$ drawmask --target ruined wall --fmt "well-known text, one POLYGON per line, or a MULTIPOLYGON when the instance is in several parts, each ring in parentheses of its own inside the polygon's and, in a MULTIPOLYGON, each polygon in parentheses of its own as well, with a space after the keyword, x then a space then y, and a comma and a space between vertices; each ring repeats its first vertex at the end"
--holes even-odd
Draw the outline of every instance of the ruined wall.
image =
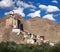
POLYGON ((7 20, 6 18, 6 27, 13 27, 14 29, 15 25, 17 29, 18 24, 18 20, 22 21, 20 22, 23 23, 24 19, 23 21, 23 17, 16 14, 17 15, 11 16, 9 16, 7 20))

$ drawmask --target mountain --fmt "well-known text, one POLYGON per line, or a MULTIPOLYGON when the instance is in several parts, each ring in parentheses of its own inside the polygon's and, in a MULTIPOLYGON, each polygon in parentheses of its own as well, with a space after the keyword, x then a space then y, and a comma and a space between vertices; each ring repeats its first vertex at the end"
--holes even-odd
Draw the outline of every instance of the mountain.
POLYGON ((43 36, 44 36, 45 39, 50 41, 51 42, 56 42, 60 41, 60 23, 58 23, 54 21, 47 19, 42 19, 39 17, 35 17, 31 19, 26 20, 20 15, 15 14, 13 15, 8 15, 1 19, 0 20, 0 42, 3 41, 14 41, 19 43, 22 36, 21 34, 17 35, 19 34, 12 32, 12 29, 16 29, 14 28, 19 29, 21 30, 19 31, 21 31, 23 35, 27 33, 25 32, 28 32, 32 34, 43 36), (16 26, 15 28, 13 27, 16 26))
POLYGON ((45 39, 47 39, 55 42, 60 40, 60 24, 55 22, 56 21, 54 21, 47 19, 40 19, 36 17, 37 18, 34 18, 26 21, 30 23, 27 24, 29 24, 29 28, 31 28, 27 31, 31 31, 30 32, 38 35, 38 34, 45 37, 45 39))

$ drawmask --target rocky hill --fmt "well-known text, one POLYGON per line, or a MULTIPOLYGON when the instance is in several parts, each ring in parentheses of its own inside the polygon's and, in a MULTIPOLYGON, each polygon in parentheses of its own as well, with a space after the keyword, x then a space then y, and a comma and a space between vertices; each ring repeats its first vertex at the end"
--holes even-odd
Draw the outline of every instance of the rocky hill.
POLYGON ((55 23, 57 22, 47 19, 42 19, 38 17, 34 17, 36 18, 33 18, 29 20, 27 20, 28 25, 29 23, 28 30, 28 31, 37 35, 40 35, 45 37, 45 39, 55 42, 58 42, 60 39, 60 23, 55 23))
MULTIPOLYGON (((29 19, 29 20, 24 20, 24 19, 21 19, 22 17, 18 15, 15 15, 15 17, 16 19, 11 18, 13 16, 7 15, 7 16, 5 16, 4 18, 0 19, 0 43, 1 41, 14 41, 19 43, 19 42, 22 42, 20 40, 22 36, 25 34, 26 35, 26 32, 32 33, 31 33, 36 35, 44 36, 45 39, 51 41, 51 42, 57 42, 60 41, 60 23, 56 23, 56 22, 48 19, 42 19, 40 17, 34 17, 35 18, 29 19), (12 29, 13 29, 12 25, 15 26, 12 24, 12 19, 14 20, 20 20, 23 25, 23 28, 24 30, 21 31, 23 35, 19 34, 18 36, 17 33, 12 32, 12 29), (7 19, 8 19, 8 20, 7 19), (7 21, 6 21, 7 20, 7 21), (7 22, 8 22, 8 23, 7 22), (9 24, 9 25, 8 25, 9 24)), ((16 21, 13 21, 14 25, 16 21)), ((18 25, 18 22, 17 22, 17 25, 18 25)))

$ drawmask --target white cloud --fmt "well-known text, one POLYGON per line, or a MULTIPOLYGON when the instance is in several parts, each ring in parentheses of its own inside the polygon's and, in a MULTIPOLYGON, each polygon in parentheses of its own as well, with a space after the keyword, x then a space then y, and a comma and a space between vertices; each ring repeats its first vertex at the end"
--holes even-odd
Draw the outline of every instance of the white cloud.
POLYGON ((5 15, 9 15, 7 14, 12 13, 12 11, 14 11, 14 13, 16 13, 23 16, 24 18, 25 15, 23 11, 24 9, 19 7, 19 8, 16 9, 11 11, 10 12, 6 12, 5 15))
POLYGON ((19 1, 17 1, 17 6, 23 7, 26 8, 36 8, 33 4, 29 4, 22 1, 17 0, 19 1))
POLYGON ((40 17, 40 10, 37 10, 39 11, 35 11, 34 13, 29 13, 27 16, 33 17, 32 18, 37 16, 40 17))
POLYGON ((1 8, 8 7, 12 7, 14 4, 13 0, 4 0, 0 1, 0 6, 1 8))
POLYGON ((6 3, 6 5, 4 4, 4 5, 2 5, 1 7, 9 7, 15 4, 17 4, 18 8, 16 6, 14 6, 14 9, 11 11, 10 12, 6 12, 5 15, 8 15, 9 13, 12 13, 12 11, 14 11, 14 13, 16 13, 23 16, 24 17, 25 15, 23 11, 24 11, 24 9, 26 9, 26 8, 31 8, 30 11, 35 11, 35 8, 36 8, 32 3, 29 4, 20 0, 14 0, 14 2, 12 0, 3 0, 1 1, 2 4, 4 2, 6 3), (10 5, 8 3, 10 3, 10 5), (8 5, 7 5, 8 4, 8 5), (4 5, 5 5, 5 6, 4 5))
POLYGON ((47 12, 52 12, 59 11, 60 9, 58 7, 54 6, 48 5, 47 10, 47 12))
POLYGON ((39 5, 39 8, 46 10, 48 12, 55 12, 60 10, 58 7, 50 5, 46 6, 47 5, 39 5))
POLYGON ((35 9, 30 9, 30 11, 35 11, 35 9))
POLYGON ((47 8, 47 6, 45 5, 39 5, 39 8, 46 10, 47 8))
POLYGON ((14 13, 16 13, 23 16, 24 17, 25 15, 23 11, 27 8, 31 8, 29 10, 32 11, 32 12, 35 11, 36 8, 37 7, 32 4, 32 2, 29 2, 29 4, 20 0, 14 0, 14 1, 13 0, 2 0, 0 1, 0 8, 10 8, 11 7, 13 10, 10 11, 10 12, 6 12, 3 14, 8 15, 9 13, 12 13, 12 11, 14 11, 14 13), (17 4, 15 5, 15 4, 17 4), (17 5, 17 6, 16 6, 17 5), (18 7, 18 8, 17 8, 18 7))
POLYGON ((53 19, 53 14, 48 14, 44 16, 43 17, 43 18, 47 18, 47 19, 55 21, 54 17, 53 19))
POLYGON ((56 0, 52 0, 53 3, 58 3, 58 1, 56 0))

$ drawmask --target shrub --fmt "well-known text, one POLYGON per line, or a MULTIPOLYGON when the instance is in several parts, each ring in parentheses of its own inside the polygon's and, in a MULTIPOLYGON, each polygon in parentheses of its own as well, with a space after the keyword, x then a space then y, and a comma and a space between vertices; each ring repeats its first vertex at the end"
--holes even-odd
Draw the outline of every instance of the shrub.
POLYGON ((36 45, 24 44, 17 44, 13 42, 1 42, 0 45, 0 52, 60 52, 60 43, 55 44, 55 46, 45 45, 36 45))

